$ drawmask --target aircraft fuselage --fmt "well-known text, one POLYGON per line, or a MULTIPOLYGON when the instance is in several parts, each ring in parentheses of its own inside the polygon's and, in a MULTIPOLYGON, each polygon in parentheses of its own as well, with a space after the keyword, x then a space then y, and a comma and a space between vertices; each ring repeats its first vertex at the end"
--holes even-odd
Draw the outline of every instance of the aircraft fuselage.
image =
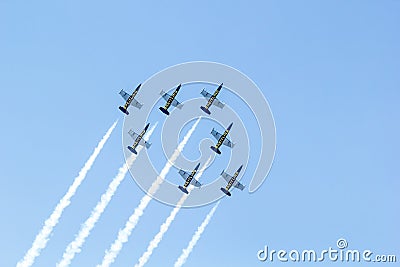
POLYGON ((226 187, 226 190, 229 190, 232 186, 233 184, 236 180, 242 168, 242 166, 240 166, 238 170, 235 173, 228 183, 226 187))
POLYGON ((218 141, 217 145, 216 143, 216 148, 219 148, 222 144, 223 142, 226 138, 233 124, 232 122, 225 131, 223 135, 222 135, 218 141))
POLYGON ((196 174, 200 165, 200 162, 191 173, 185 182, 184 187, 185 188, 189 185, 193 178, 196 174))
POLYGON ((223 83, 216 89, 216 90, 213 95, 212 95, 207 103, 206 107, 204 108, 208 109, 211 105, 219 93, 222 87, 223 83))
POLYGON ((133 145, 132 146, 135 150, 137 146, 143 137, 147 130, 149 126, 149 122, 138 136, 135 141, 133 145))
POLYGON ((170 106, 173 100, 174 100, 180 89, 181 85, 180 84, 177 88, 169 98, 167 101, 167 102, 164 108, 167 110, 170 106))

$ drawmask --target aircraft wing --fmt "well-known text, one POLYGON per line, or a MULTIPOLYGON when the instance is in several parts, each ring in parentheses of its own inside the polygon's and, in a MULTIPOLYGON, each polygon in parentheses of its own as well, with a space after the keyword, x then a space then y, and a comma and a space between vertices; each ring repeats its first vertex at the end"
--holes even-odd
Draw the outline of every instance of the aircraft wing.
POLYGON ((179 172, 179 173, 182 177, 182 178, 186 180, 190 175, 189 173, 181 169, 179 172))
POLYGON ((139 110, 141 108, 143 104, 139 103, 137 100, 133 99, 131 103, 131 105, 138 108, 139 110))
MULTIPOLYGON (((181 169, 179 172, 179 173, 186 182, 187 180, 190 176, 191 175, 187 172, 181 169)), ((197 179, 192 178, 190 182, 190 184, 195 185, 193 186, 200 187, 201 185, 201 183, 196 180, 197 179)))
POLYGON ((180 109, 181 109, 183 105, 175 99, 171 102, 171 105, 176 107, 180 109))
POLYGON ((215 137, 215 139, 219 140, 221 138, 222 134, 213 129, 212 130, 211 134, 215 137))
POLYGON ((215 98, 212 104, 222 109, 224 106, 225 105, 221 102, 216 98, 215 98))
POLYGON ((152 144, 146 141, 142 138, 139 142, 139 145, 144 146, 147 148, 149 148, 151 145, 152 144))
MULTIPOLYGON (((139 110, 142 106, 142 104, 137 101, 137 100, 133 98, 131 101, 130 105, 131 105, 138 108, 139 110)), ((123 97, 125 101, 129 101, 128 100, 131 95, 126 92, 122 89, 119 94, 123 97)))
MULTIPOLYGON (((232 185, 233 186, 241 190, 242 190, 246 187, 240 183, 236 179, 232 185)), ((223 171, 221 174, 221 175, 228 183, 232 178, 232 176, 223 171)))
MULTIPOLYGON (((171 105, 176 107, 180 109, 181 109, 183 105, 174 98, 172 102, 171 101, 171 105)), ((171 95, 162 90, 160 93, 161 96, 162 94, 163 99, 167 101, 168 101, 171 96, 171 95)))
POLYGON ((222 178, 223 177, 228 183, 232 177, 232 176, 223 171, 221 174, 222 178))
POLYGON ((122 89, 119 93, 124 99, 126 102, 128 99, 131 95, 127 93, 122 89))
POLYGON ((225 138, 223 142, 223 144, 229 147, 233 148, 234 144, 227 138, 225 138))
MULTIPOLYGON (((224 106, 225 105, 221 102, 216 98, 215 98, 212 103, 214 105, 220 108, 223 108, 224 106)), ((210 93, 203 89, 201 93, 205 98, 209 100, 211 98, 212 94, 210 94, 210 93)))
MULTIPOLYGON (((152 144, 146 141, 142 138, 139 142, 138 144, 142 146, 146 146, 144 147, 149 148, 151 145, 152 144)), ((136 140, 139 136, 139 134, 138 134, 131 129, 131 131, 130 129, 128 133, 132 138, 132 139, 136 141, 136 140)))
POLYGON ((160 96, 161 94, 163 98, 167 101, 168 101, 171 96, 171 95, 163 91, 161 91, 160 96))
POLYGON ((203 89, 201 93, 206 99, 211 99, 209 98, 213 95, 211 94, 205 90, 203 89))
POLYGON ((132 139, 136 140, 136 138, 140 135, 138 134, 131 129, 131 131, 130 129, 128 133, 132 138, 132 139))
POLYGON ((201 183, 197 181, 197 180, 193 178, 190 183, 196 187, 200 187, 201 185, 201 183))
POLYGON ((239 189, 242 190, 246 187, 238 181, 235 181, 233 184, 234 187, 239 189))

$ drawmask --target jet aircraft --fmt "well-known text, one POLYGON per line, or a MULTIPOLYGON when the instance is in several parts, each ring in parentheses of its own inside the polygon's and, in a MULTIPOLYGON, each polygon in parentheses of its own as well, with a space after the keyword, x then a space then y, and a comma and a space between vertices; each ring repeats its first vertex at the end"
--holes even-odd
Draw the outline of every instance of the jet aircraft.
POLYGON ((143 137, 147 130, 150 124, 151 123, 148 123, 140 134, 135 133, 132 129, 127 133, 134 139, 134 142, 132 146, 129 146, 127 147, 132 153, 137 154, 137 153, 136 149, 138 145, 144 146, 147 148, 148 148, 152 145, 151 144, 144 140, 143 137))
POLYGON ((228 183, 226 187, 225 188, 221 187, 221 191, 225 193, 226 195, 231 196, 231 194, 229 191, 232 186, 233 186, 241 190, 242 190, 246 187, 243 185, 238 181, 237 182, 237 178, 243 166, 242 164, 232 177, 224 171, 222 171, 221 175, 228 183))
POLYGON ((133 105, 135 107, 139 109, 142 107, 142 104, 138 102, 135 98, 141 86, 141 84, 139 84, 132 94, 133 95, 131 95, 127 93, 122 89, 119 93, 126 101, 125 105, 123 106, 119 106, 119 109, 124 113, 127 115, 129 115, 128 109, 129 105, 133 105))
POLYGON ((168 109, 171 105, 180 109, 181 109, 183 105, 175 99, 175 98, 179 91, 181 87, 181 84, 178 85, 178 86, 172 94, 173 95, 171 95, 167 93, 162 90, 160 93, 161 96, 167 101, 164 107, 159 107, 159 108, 164 114, 168 115, 170 114, 168 110, 168 109))
POLYGON ((220 91, 223 85, 223 83, 221 83, 214 93, 212 95, 204 89, 202 90, 201 94, 207 99, 208 99, 206 106, 202 106, 200 107, 202 111, 203 111, 209 115, 212 113, 209 110, 209 108, 212 104, 222 109, 224 106, 225 105, 216 98, 220 91))
POLYGON ((187 172, 181 169, 179 172, 179 173, 185 181, 184 185, 183 186, 179 185, 178 188, 183 192, 186 194, 188 194, 188 192, 187 188, 189 185, 190 184, 194 185, 196 187, 200 187, 201 185, 201 183, 197 181, 194 177, 196 174, 200 165, 200 163, 198 163, 195 168, 190 174, 187 172))
POLYGON ((212 150, 218 154, 221 154, 221 152, 219 149, 219 148, 222 144, 227 146, 231 148, 233 148, 234 144, 227 138, 227 136, 233 124, 232 122, 228 127, 223 134, 222 134, 218 132, 213 128, 211 132, 211 133, 218 141, 216 145, 210 147, 212 150))

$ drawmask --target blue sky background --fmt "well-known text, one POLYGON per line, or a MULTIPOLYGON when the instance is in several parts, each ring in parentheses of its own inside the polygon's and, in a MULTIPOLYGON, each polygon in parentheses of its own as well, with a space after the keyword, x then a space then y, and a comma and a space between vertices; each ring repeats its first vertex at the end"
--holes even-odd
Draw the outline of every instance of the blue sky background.
MULTIPOLYGON (((351 249, 368 249, 381 254, 396 254, 399 261, 399 152, 400 48, 399 25, 400 1, 259 1, 255 3, 224 1, 150 3, 131 1, 51 1, 29 2, 2 0, 0 4, 0 113, 2 125, 1 147, 0 222, 0 266, 14 266, 30 247, 34 238, 107 129, 119 117, 120 122, 92 169, 65 211, 48 244, 36 261, 36 266, 54 266, 124 161, 121 144, 122 113, 116 108, 123 102, 118 93, 121 88, 130 89, 165 67, 192 60, 209 60, 231 65, 248 75, 264 92, 274 115, 277 133, 277 148, 274 164, 267 180, 255 194, 235 191, 232 198, 223 200, 202 238, 188 260, 186 266, 263 266, 271 263, 257 261, 256 253, 266 245, 274 249, 325 249, 336 244, 337 238, 346 237, 351 249)), ((74 260, 71 266, 93 266, 101 261, 104 253, 144 194, 128 176, 122 184, 80 253, 74 260)), ((211 208, 182 209, 147 266, 171 266, 211 208)), ((153 200, 114 265, 119 266, 133 266, 170 212, 171 208, 153 200)), ((243 177, 243 183, 248 183, 252 177, 243 177)))

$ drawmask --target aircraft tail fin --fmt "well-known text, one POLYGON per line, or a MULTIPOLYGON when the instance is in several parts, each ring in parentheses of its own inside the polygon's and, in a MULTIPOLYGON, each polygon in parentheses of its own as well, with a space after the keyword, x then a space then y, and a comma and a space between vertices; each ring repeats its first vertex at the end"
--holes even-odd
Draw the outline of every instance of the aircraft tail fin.
POLYGON ((188 194, 188 193, 187 189, 182 186, 178 186, 178 187, 183 193, 188 194))
POLYGON ((231 193, 227 190, 225 188, 221 187, 220 190, 228 196, 231 196, 231 193))
POLYGON ((221 151, 219 150, 220 149, 214 146, 209 147, 211 148, 211 151, 212 149, 215 153, 220 154, 221 154, 221 151))
POLYGON ((130 146, 127 147, 129 151, 130 151, 134 154, 137 155, 137 153, 136 149, 130 146))
POLYGON ((119 106, 119 110, 121 110, 124 114, 129 115, 129 114, 128 110, 121 106, 119 106))
POLYGON ((209 115, 212 113, 208 110, 210 109, 205 108, 207 107, 202 106, 200 107, 202 111, 209 115))
POLYGON ((159 107, 159 108, 164 114, 169 115, 170 114, 168 110, 163 107, 159 107))

